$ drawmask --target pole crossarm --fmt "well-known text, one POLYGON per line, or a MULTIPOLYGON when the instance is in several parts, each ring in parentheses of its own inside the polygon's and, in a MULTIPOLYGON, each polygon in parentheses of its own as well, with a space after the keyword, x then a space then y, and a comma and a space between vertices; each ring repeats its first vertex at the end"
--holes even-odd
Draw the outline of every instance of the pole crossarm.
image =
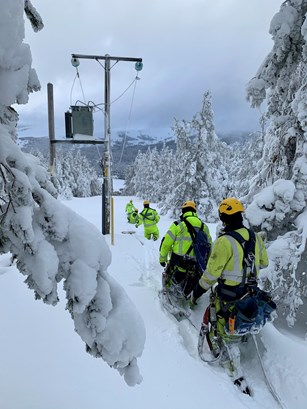
POLYGON ((51 144, 60 143, 80 144, 103 144, 106 142, 103 140, 67 140, 60 139, 62 140, 57 140, 53 139, 55 140, 50 140, 50 142, 51 144))
POLYGON ((142 62, 142 58, 138 58, 122 57, 108 56, 110 55, 100 56, 90 55, 72 54, 72 58, 83 59, 105 60, 123 61, 138 62, 142 62))

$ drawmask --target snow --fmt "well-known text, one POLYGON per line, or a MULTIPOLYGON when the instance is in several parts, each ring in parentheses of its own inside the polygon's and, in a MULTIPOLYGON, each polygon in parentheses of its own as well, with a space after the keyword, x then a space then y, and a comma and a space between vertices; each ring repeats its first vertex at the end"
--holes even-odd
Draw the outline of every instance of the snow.
MULTIPOLYGON (((10 254, 0 256, 1 291, 0 298, 2 346, 0 354, 1 377, 0 388, 0 407, 6 409, 77 409, 106 407, 116 409, 125 407, 139 409, 209 407, 235 409, 280 408, 266 386, 254 345, 249 342, 242 351, 242 362, 245 373, 254 394, 252 398, 240 393, 232 383, 222 368, 209 366, 200 360, 197 353, 198 332, 204 310, 208 301, 207 295, 203 296, 192 317, 195 327, 187 321, 178 322, 162 309, 158 298, 162 269, 159 263, 158 254, 160 242, 147 241, 143 236, 143 227, 136 228, 126 222, 125 205, 132 198, 136 207, 142 209, 142 200, 132 197, 114 196, 115 213, 114 246, 109 235, 105 236, 112 258, 108 271, 111 284, 113 279, 122 285, 116 287, 119 297, 129 297, 144 321, 146 329, 146 341, 142 356, 138 360, 138 366, 144 381, 134 387, 129 387, 130 375, 133 380, 138 369, 132 364, 129 373, 125 373, 126 381, 100 359, 94 359, 84 351, 84 344, 74 331, 74 324, 65 308, 65 293, 58 284, 59 303, 54 307, 35 300, 32 292, 23 282, 23 278, 14 265, 10 265, 10 254), (135 234, 122 234, 131 229, 135 234)), ((267 377, 273 385, 286 409, 305 409, 307 401, 307 343, 303 340, 278 331, 270 322, 257 337, 259 347, 267 377)), ((65 205, 89 221, 94 231, 101 229, 101 197, 66 200, 65 205)), ((85 280, 81 273, 85 271, 90 279, 89 262, 84 266, 81 258, 74 265, 76 273, 71 276, 70 291, 77 292, 82 285, 82 295, 91 298, 96 281, 85 280)), ((109 321, 113 332, 111 337, 102 341, 116 349, 117 339, 121 339, 123 316, 117 322, 117 314, 124 314, 122 307, 114 311, 114 319, 109 321)), ((162 239, 172 221, 168 216, 161 216, 159 227, 162 239)), ((87 240, 86 231, 81 237, 75 233, 75 240, 81 239, 79 248, 82 253, 82 242, 87 240)), ((209 224, 211 236, 215 237, 216 224, 209 224)), ((136 343, 140 342, 140 337, 133 327, 136 343)), ((115 188, 120 181, 114 180, 115 188)), ((126 313, 134 314, 133 308, 126 313)), ((91 253, 82 256, 91 258, 91 253)))
MULTIPOLYGON (((144 239, 140 228, 130 235, 121 232, 132 227, 127 224, 124 209, 129 197, 115 196, 115 243, 111 245, 109 236, 103 237, 100 232, 101 222, 101 197, 86 199, 74 199, 63 203, 53 197, 54 189, 36 158, 23 154, 15 143, 17 114, 9 105, 27 103, 30 92, 40 89, 39 80, 33 67, 30 49, 24 42, 24 4, 33 18, 32 23, 38 29, 42 26, 30 2, 18 0, 2 0, 0 19, 0 107, 1 113, 0 136, 0 157, 2 177, 1 204, 4 211, 1 227, 1 251, 16 253, 19 270, 28 278, 18 272, 10 254, 0 256, 1 292, 0 298, 2 347, 0 354, 1 379, 0 386, 0 407, 6 409, 45 409, 122 408, 167 408, 185 409, 191 406, 213 406, 219 408, 279 408, 267 388, 253 344, 242 345, 242 366, 254 394, 253 398, 240 394, 221 368, 209 367, 200 360, 196 351, 199 326, 209 297, 205 295, 192 315, 193 325, 186 320, 179 323, 162 310, 158 297, 162 270, 158 262, 159 242, 149 242, 144 239), (91 354, 84 353, 86 343, 91 354)), ((265 369, 285 408, 305 409, 307 401, 307 366, 306 341, 276 330, 272 324, 267 324, 258 339, 265 369)), ((263 193, 259 193, 250 207, 251 223, 258 224, 268 232, 272 231, 273 217, 280 223, 280 231, 284 233, 290 209, 303 210, 305 203, 307 150, 306 145, 301 147, 303 156, 297 158, 293 181, 278 180, 263 193)), ((302 213, 298 220, 301 236, 293 230, 284 234, 284 239, 271 248, 272 264, 277 266, 284 250, 288 250, 284 264, 294 266, 304 250, 303 240, 306 236, 306 214, 302 213)), ((285 10, 276 17, 271 32, 281 45, 287 45, 287 33, 294 28, 295 14, 292 7, 285 10)), ((298 118, 304 122, 304 90, 294 105, 299 112, 298 118)), ((162 216, 159 225, 162 237, 172 221, 168 216, 162 216)), ((263 83, 254 80, 255 97, 259 102, 263 97, 263 83)), ((287 288, 294 310, 300 301, 300 294, 291 296, 292 288, 287 288)), ((284 51, 281 46, 277 56, 283 62, 284 51)), ((134 197, 136 207, 141 208, 142 201, 134 197)), ((211 233, 213 237, 216 225, 210 224, 211 233)), ((276 272, 271 268, 271 276, 276 272)), ((294 317, 291 310, 290 321, 294 317)))
POLYGON ((261 225, 262 229, 266 228, 268 230, 272 228, 270 222, 274 219, 279 221, 283 220, 290 209, 294 198, 295 190, 295 186, 292 181, 279 179, 270 186, 263 188, 259 193, 254 196, 253 201, 246 210, 246 215, 249 221, 253 226, 257 226, 261 225))

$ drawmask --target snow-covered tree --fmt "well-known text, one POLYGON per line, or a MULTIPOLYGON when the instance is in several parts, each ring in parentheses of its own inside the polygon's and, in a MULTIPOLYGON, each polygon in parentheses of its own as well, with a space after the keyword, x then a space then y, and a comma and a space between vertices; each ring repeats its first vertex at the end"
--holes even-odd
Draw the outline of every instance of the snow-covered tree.
POLYGON ((205 221, 213 221, 217 220, 217 205, 225 195, 226 190, 228 183, 228 173, 223 160, 223 152, 227 149, 227 145, 218 139, 215 132, 214 121, 214 117, 211 105, 211 96, 210 92, 205 92, 201 111, 193 116, 191 121, 181 121, 176 120, 173 128, 177 141, 177 146, 174 163, 175 170, 173 183, 171 184, 167 204, 173 213, 178 216, 182 203, 187 200, 194 200, 198 207, 198 213, 205 221))
POLYGON ((176 177, 174 164, 175 162, 175 157, 173 151, 165 144, 164 144, 159 157, 160 161, 158 171, 157 169, 158 174, 157 181, 159 196, 159 205, 161 214, 166 214, 169 209, 169 205, 171 193, 171 186, 173 186, 176 177))
POLYGON ((266 58, 255 76, 247 85, 247 96, 252 106, 257 108, 266 98, 267 104, 266 117, 270 123, 266 132, 263 156, 258 164, 258 172, 251 184, 251 189, 247 197, 249 201, 253 200, 247 211, 247 215, 252 225, 264 230, 270 243, 268 248, 271 261, 271 266, 268 275, 271 285, 276 291, 276 296, 280 298, 280 305, 286 309, 288 323, 293 326, 297 305, 302 304, 306 291, 306 265, 302 268, 302 261, 306 259, 306 248, 307 226, 306 222, 307 180, 307 116, 306 91, 307 77, 306 73, 307 51, 307 0, 289 0, 282 3, 280 10, 272 19, 270 29, 274 44, 272 50, 266 58))
POLYGON ((53 178, 57 187, 59 193, 61 198, 80 197, 88 197, 102 194, 101 193, 101 184, 95 171, 90 165, 86 157, 78 150, 70 150, 67 152, 58 154, 56 164, 56 174, 53 178))
POLYGON ((232 145, 228 147, 229 157, 225 164, 228 168, 229 176, 229 183, 227 196, 240 197, 242 201, 247 201, 248 194, 251 186, 251 181, 255 175, 255 169, 257 169, 257 164, 262 157, 264 142, 264 132, 253 132, 245 141, 236 142, 232 145))
POLYGON ((39 90, 40 86, 35 70, 31 66, 32 60, 29 46, 23 42, 24 36, 24 7, 31 20, 32 26, 38 29, 42 27, 41 19, 29 0, 2 0, 0 4, 0 203, 0 252, 13 254, 20 272, 26 277, 25 282, 35 293, 35 297, 51 305, 55 305, 58 301, 57 285, 63 280, 67 301, 67 308, 74 322, 75 329, 85 343, 87 351, 95 357, 100 357, 122 374, 129 385, 138 384, 141 380, 136 358, 142 354, 145 340, 145 330, 143 321, 133 304, 123 290, 108 273, 108 267, 111 262, 111 253, 104 238, 98 230, 55 198, 56 192, 39 160, 31 155, 25 155, 15 143, 18 115, 12 105, 28 103, 29 92, 39 90))
POLYGON ((231 150, 227 144, 219 140, 215 132, 214 119, 211 103, 211 94, 207 91, 204 95, 201 111, 193 116, 192 121, 182 120, 174 120, 173 131, 176 137, 176 150, 175 154, 165 144, 160 152, 156 149, 149 149, 145 154, 139 152, 133 165, 133 173, 127 178, 126 187, 130 192, 134 192, 136 195, 158 203, 162 214, 169 212, 171 216, 178 217, 182 204, 187 200, 194 200, 197 204, 199 216, 207 221, 217 221, 217 205, 225 196, 229 189, 228 164, 231 150))
MULTIPOLYGON (((136 196, 145 197, 147 193, 146 180, 144 176, 146 171, 147 155, 139 151, 137 155, 132 168, 129 173, 132 177, 126 179, 126 191, 129 185, 129 192, 133 192, 136 196)), ((151 152, 149 150, 147 153, 151 152)))

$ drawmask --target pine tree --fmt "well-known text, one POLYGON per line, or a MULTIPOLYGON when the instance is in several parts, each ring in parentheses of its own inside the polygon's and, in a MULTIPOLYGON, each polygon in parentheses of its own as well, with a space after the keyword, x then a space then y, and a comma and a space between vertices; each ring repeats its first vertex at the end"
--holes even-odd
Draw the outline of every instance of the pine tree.
POLYGON ((268 55, 255 76, 249 83, 247 89, 247 96, 252 106, 257 108, 266 98, 267 104, 266 118, 270 121, 265 137, 264 153, 258 165, 259 173, 253 182, 248 198, 253 200, 246 213, 251 223, 264 231, 270 241, 269 251, 271 259, 270 267, 267 277, 280 298, 280 306, 286 309, 288 323, 293 325, 297 308, 303 301, 303 297, 306 293, 306 269, 302 264, 302 260, 306 260, 306 224, 300 216, 306 210, 307 192, 307 131, 306 124, 307 112, 306 97, 307 25, 306 21, 307 1, 288 0, 282 3, 280 10, 272 19, 270 29, 274 44, 272 50, 268 55), (277 251, 278 245, 282 252, 277 251))
POLYGON ((175 188, 169 193, 168 200, 171 207, 171 211, 174 216, 178 216, 182 204, 187 200, 194 200, 197 205, 199 215, 206 221, 216 221, 218 216, 217 208, 218 204, 225 195, 226 189, 228 185, 228 172, 223 162, 223 157, 221 153, 227 151, 227 146, 219 140, 215 132, 214 121, 214 117, 211 104, 211 95, 208 91, 204 94, 202 108, 200 112, 194 115, 191 121, 181 121, 176 120, 173 128, 177 141, 177 147, 175 157, 175 164, 174 181, 172 185, 175 188))
POLYGON ((53 178, 53 182, 54 182, 61 198, 65 199, 69 199, 72 197, 87 197, 99 195, 101 194, 101 184, 95 171, 89 163, 87 158, 78 150, 71 149, 71 150, 65 152, 61 151, 58 152, 56 164, 56 173, 53 178))

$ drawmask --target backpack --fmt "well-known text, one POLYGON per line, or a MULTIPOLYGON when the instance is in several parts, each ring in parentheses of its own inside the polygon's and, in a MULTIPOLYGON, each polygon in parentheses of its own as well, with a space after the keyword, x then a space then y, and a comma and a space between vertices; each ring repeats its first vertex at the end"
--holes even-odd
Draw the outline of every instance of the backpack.
POLYGON ((190 235, 192 239, 192 244, 187 253, 188 255, 193 248, 195 253, 196 259, 196 263, 198 271, 202 274, 205 271, 210 252, 211 246, 209 242, 206 234, 203 229, 205 224, 202 222, 200 227, 195 227, 186 219, 183 220, 187 227, 190 235))

